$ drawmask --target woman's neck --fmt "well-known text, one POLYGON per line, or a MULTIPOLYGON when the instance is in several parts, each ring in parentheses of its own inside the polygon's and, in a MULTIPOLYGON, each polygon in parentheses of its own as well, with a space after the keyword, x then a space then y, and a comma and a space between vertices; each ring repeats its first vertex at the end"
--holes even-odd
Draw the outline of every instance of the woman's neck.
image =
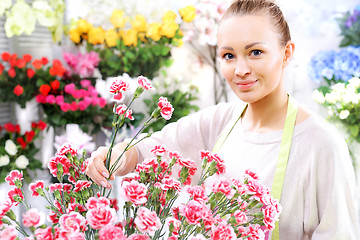
POLYGON ((279 130, 283 129, 286 117, 288 98, 287 93, 283 90, 277 93, 274 92, 270 94, 262 99, 256 102, 248 104, 247 110, 242 118, 242 122, 245 129, 255 132, 270 132, 279 130))

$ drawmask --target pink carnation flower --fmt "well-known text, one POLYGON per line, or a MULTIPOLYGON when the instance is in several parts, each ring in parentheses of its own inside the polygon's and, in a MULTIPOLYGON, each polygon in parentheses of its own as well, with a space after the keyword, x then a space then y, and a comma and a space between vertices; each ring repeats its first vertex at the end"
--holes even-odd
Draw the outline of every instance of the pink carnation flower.
POLYGON ((108 224, 100 229, 99 234, 99 240, 108 240, 113 239, 122 240, 126 240, 126 237, 124 236, 122 228, 112 225, 113 224, 108 224))
POLYGON ((216 240, 236 240, 237 238, 233 228, 232 228, 230 224, 228 224, 225 222, 221 222, 217 225, 213 225, 211 229, 211 239, 216 240))
POLYGON ((22 172, 21 172, 17 170, 12 170, 14 171, 11 171, 5 179, 6 182, 8 182, 9 186, 15 186, 15 180, 23 181, 21 180, 23 180, 23 176, 22 172))
POLYGON ((232 188, 232 184, 230 180, 226 178, 222 177, 223 178, 217 179, 215 180, 212 187, 212 191, 215 193, 219 193, 218 192, 222 193, 229 199, 231 199, 234 195, 236 191, 232 188))
POLYGON ((144 207, 140 207, 137 212, 134 222, 137 228, 140 232, 150 234, 148 235, 153 236, 156 230, 157 230, 161 227, 161 223, 155 211, 151 211, 148 209, 144 207))
POLYGON ((166 97, 160 97, 158 102, 158 106, 160 109, 160 113, 162 117, 166 120, 169 120, 171 117, 174 110, 172 106, 168 101, 166 97))
POLYGON ((13 189, 8 192, 8 196, 10 200, 11 200, 15 207, 16 206, 19 204, 19 201, 23 201, 24 199, 23 193, 22 193, 21 189, 17 188, 15 188, 13 189), (16 198, 20 198, 20 200, 16 200, 16 198))
POLYGON ((147 187, 142 183, 136 182, 138 181, 132 180, 134 181, 128 182, 126 181, 122 183, 122 185, 120 189, 120 194, 123 198, 123 200, 128 202, 129 201, 133 203, 138 206, 143 204, 146 203, 147 199, 147 187))
POLYGON ((17 232, 15 226, 5 226, 5 228, 4 229, 0 231, 0 239, 9 240, 15 240, 17 237, 17 232))
POLYGON ((92 183, 91 181, 82 180, 78 180, 75 185, 74 192, 79 192, 85 189, 90 187, 92 183))
POLYGON ((22 215, 22 222, 25 227, 35 227, 35 228, 42 225, 44 222, 44 215, 39 213, 37 209, 30 209, 22 215))
POLYGON ((29 188, 29 189, 32 193, 32 196, 36 197, 39 196, 38 190, 41 189, 45 188, 44 187, 44 181, 40 180, 39 180, 34 183, 30 183, 29 188))
POLYGON ((150 90, 153 88, 151 83, 149 79, 143 76, 139 76, 138 75, 137 80, 139 84, 143 89, 150 90))

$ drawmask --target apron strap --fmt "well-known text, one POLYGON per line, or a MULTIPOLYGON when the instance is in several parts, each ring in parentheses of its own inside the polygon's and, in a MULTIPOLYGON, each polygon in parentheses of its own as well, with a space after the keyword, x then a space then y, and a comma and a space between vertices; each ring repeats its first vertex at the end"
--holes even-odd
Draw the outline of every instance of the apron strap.
MULTIPOLYGON (((298 104, 293 97, 289 96, 288 101, 288 105, 286 118, 282 135, 282 138, 280 146, 280 150, 271 191, 271 195, 276 199, 281 199, 281 195, 288 161, 292 140, 293 133, 298 109, 298 104)), ((247 108, 247 104, 242 111, 239 117, 233 118, 225 127, 214 146, 212 152, 216 153, 220 150, 226 139, 236 124, 241 118, 247 108)), ((272 240, 280 240, 279 229, 279 221, 276 221, 275 228, 272 233, 272 240)))
MULTIPOLYGON (((292 141, 296 118, 297 115, 298 105, 295 99, 289 96, 287 113, 282 136, 279 155, 275 172, 275 174, 271 191, 271 195, 276 199, 281 199, 281 195, 283 187, 288 160, 292 141)), ((272 233, 272 240, 280 240, 279 227, 279 220, 275 224, 275 228, 272 233)))

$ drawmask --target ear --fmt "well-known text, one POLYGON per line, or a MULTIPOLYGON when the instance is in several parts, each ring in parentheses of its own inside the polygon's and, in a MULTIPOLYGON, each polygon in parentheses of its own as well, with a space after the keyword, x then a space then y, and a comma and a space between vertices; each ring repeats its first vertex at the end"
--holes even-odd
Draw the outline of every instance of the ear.
POLYGON ((294 42, 290 41, 289 40, 285 46, 284 50, 283 67, 284 68, 288 65, 293 56, 295 48, 295 46, 294 42))

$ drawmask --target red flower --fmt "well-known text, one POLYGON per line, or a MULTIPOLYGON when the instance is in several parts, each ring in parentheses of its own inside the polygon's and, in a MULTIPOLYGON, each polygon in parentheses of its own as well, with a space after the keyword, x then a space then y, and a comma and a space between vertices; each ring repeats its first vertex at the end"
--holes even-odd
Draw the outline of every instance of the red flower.
POLYGON ((58 168, 57 166, 59 163, 62 167, 63 171, 63 175, 69 174, 69 169, 72 165, 70 161, 67 157, 58 155, 56 155, 50 159, 48 165, 48 167, 51 173, 54 177, 57 177, 58 172, 58 168))
POLYGON ((79 192, 85 189, 90 187, 92 183, 91 181, 82 180, 78 180, 75 185, 74 192, 79 192))
POLYGON ((48 85, 45 84, 41 85, 39 89, 40 93, 44 96, 47 96, 49 93, 51 89, 52 88, 48 85))
POLYGON ((5 125, 3 126, 6 131, 12 133, 16 131, 15 127, 16 126, 11 123, 5 123, 7 124, 3 124, 5 125))
POLYGON ((29 68, 28 70, 27 68, 27 75, 30 79, 31 78, 35 75, 35 71, 33 69, 29 68))
POLYGON ((18 137, 16 141, 20 144, 23 149, 25 149, 27 145, 23 138, 22 137, 18 137))
POLYGON ((14 90, 13 91, 15 95, 20 96, 22 94, 24 90, 22 86, 18 85, 14 88, 14 90))
POLYGON ((44 65, 45 65, 49 62, 47 58, 46 57, 42 57, 41 59, 41 63, 44 65))
POLYGON ((71 144, 67 143, 63 145, 58 149, 58 150, 56 154, 59 155, 65 156, 68 153, 70 153, 72 157, 73 156, 77 155, 77 151, 71 144))
POLYGON ((23 58, 27 64, 29 62, 32 60, 32 56, 29 54, 25 54, 24 53, 23 58))
POLYGON ((31 131, 27 131, 25 134, 25 139, 27 143, 31 142, 35 136, 35 133, 32 129, 31 131))
POLYGON ((57 80, 55 80, 51 82, 50 85, 53 90, 55 90, 59 89, 60 85, 60 82, 57 80))
POLYGON ((14 68, 10 68, 8 71, 8 75, 12 78, 14 78, 16 76, 16 72, 14 68))
POLYGON ((44 130, 46 128, 47 124, 44 122, 40 120, 38 123, 38 126, 37 126, 40 130, 44 130))
POLYGON ((21 125, 17 124, 15 126, 15 131, 16 133, 20 133, 20 126, 21 125))
POLYGON ((16 205, 17 207, 18 203, 15 199, 16 196, 20 197, 23 201, 24 197, 23 194, 21 190, 22 189, 16 188, 13 189, 8 192, 8 195, 10 199, 14 204, 15 207, 16 205))
POLYGON ((15 67, 16 66, 17 58, 17 54, 12 54, 10 57, 9 62, 11 67, 15 67))
POLYGON ((0 75, 1 75, 4 69, 4 67, 0 62, 0 75))
POLYGON ((159 98, 158 107, 160 108, 161 112, 160 112, 162 117, 166 120, 169 120, 171 117, 174 110, 172 106, 168 101, 166 97, 161 97, 159 98))
POLYGON ((54 76, 58 75, 56 76, 62 77, 66 70, 63 66, 61 62, 59 61, 61 60, 56 59, 54 60, 53 61, 53 66, 50 68, 49 73, 54 76))
POLYGON ((4 52, 1 54, 1 58, 4 60, 2 61, 9 61, 10 57, 11 56, 9 52, 4 52))
POLYGON ((32 62, 32 66, 33 65, 35 69, 41 69, 42 65, 42 64, 41 60, 37 59, 36 59, 32 62))
POLYGON ((16 66, 21 69, 25 67, 26 65, 26 61, 23 59, 18 59, 16 62, 16 66))

